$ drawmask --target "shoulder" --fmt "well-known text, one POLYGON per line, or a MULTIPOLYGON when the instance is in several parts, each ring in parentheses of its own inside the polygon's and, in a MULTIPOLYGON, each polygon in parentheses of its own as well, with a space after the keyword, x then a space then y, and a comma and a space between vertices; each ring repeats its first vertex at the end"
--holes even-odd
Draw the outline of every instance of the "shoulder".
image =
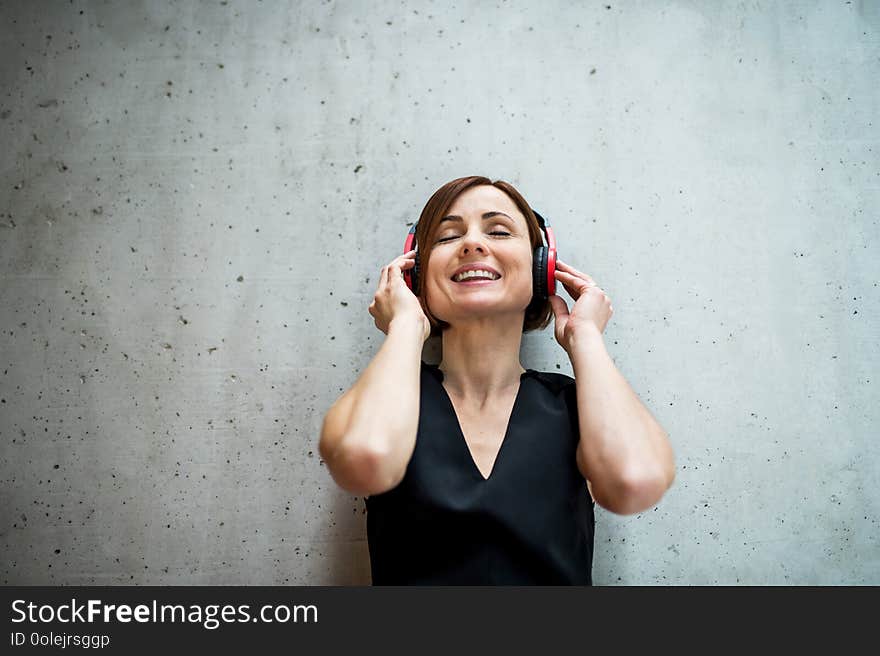
POLYGON ((540 371, 528 370, 532 373, 532 377, 539 381, 549 389, 553 394, 572 393, 576 382, 573 377, 557 372, 540 371))
POLYGON ((435 364, 431 364, 424 361, 425 360, 420 360, 420 376, 423 377, 427 376, 438 380, 438 381, 442 380, 442 372, 439 371, 439 366, 435 364))
POLYGON ((565 405, 572 418, 573 423, 576 427, 578 423, 578 413, 576 387, 576 382, 575 378, 565 374, 557 372, 539 371, 529 370, 532 378, 540 382, 550 394, 565 405))

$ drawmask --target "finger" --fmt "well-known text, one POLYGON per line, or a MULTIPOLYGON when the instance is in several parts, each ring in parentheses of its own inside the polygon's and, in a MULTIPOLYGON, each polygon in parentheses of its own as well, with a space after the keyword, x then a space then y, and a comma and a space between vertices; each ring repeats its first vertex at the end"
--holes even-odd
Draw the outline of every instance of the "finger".
POLYGON ((572 283, 580 280, 571 274, 567 272, 558 269, 554 272, 556 277, 568 290, 572 283))
POLYGON ((563 281, 567 280, 576 281, 585 281, 586 285, 589 287, 597 286, 597 283, 593 279, 588 276, 584 277, 583 276, 579 276, 569 272, 563 271, 557 269, 557 272, 561 274, 563 281))
POLYGON ((577 269, 563 261, 557 259, 556 264, 557 268, 568 271, 574 273, 581 273, 577 269))
POLYGON ((570 295, 576 300, 580 294, 586 292, 588 288, 595 284, 569 273, 557 270, 558 278, 570 295))
POLYGON ((557 277, 561 283, 567 287, 573 287, 577 288, 581 285, 585 284, 583 280, 565 271, 557 271, 557 277))
POLYGON ((566 302, 560 297, 554 294, 549 297, 551 307, 554 312, 555 319, 558 321, 569 316, 569 311, 566 302))
POLYGON ((556 261, 556 265, 563 270, 588 280, 592 280, 592 277, 578 270, 564 262, 557 259, 556 261))
POLYGON ((413 261, 414 263, 415 255, 415 249, 413 249, 396 257, 394 261, 399 263, 413 261))

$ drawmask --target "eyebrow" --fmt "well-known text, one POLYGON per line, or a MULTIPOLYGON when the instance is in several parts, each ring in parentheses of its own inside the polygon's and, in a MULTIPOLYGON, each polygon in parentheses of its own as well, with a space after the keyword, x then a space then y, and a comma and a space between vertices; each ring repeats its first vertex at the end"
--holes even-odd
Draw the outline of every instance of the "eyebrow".
MULTIPOLYGON (((498 211, 490 211, 482 214, 482 219, 488 219, 500 215, 505 217, 511 220, 513 220, 510 216, 505 213, 498 211)), ((457 215, 447 215, 441 219, 438 223, 438 225, 446 221, 459 222, 463 221, 462 217, 457 215)))

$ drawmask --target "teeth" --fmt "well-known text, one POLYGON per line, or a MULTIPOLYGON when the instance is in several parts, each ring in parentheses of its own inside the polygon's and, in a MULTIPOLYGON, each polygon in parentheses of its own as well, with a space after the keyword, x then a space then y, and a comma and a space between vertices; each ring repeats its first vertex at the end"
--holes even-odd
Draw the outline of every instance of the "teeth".
POLYGON ((482 270, 470 270, 454 276, 453 281, 459 282, 466 279, 475 278, 487 279, 492 280, 496 280, 499 276, 490 272, 482 270))

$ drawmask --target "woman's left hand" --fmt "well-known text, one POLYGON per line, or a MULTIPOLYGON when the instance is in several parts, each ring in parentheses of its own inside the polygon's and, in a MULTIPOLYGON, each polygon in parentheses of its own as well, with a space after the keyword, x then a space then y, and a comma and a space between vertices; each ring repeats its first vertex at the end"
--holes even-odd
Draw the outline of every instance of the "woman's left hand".
POLYGON ((585 274, 557 259, 555 275, 557 283, 561 283, 575 302, 570 311, 566 302, 556 293, 549 298, 555 317, 555 336, 560 345, 569 353, 573 337, 593 330, 602 334, 613 312, 610 298, 589 275, 585 274))

